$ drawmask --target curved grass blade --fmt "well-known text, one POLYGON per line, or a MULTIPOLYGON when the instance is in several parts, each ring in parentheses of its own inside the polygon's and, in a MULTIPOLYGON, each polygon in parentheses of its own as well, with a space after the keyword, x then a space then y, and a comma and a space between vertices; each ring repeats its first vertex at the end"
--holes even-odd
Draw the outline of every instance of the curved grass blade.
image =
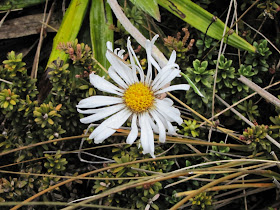
POLYGON ((187 80, 189 84, 194 90, 194 92, 198 94, 199 96, 204 97, 203 95, 195 85, 189 78, 188 76, 181 72, 180 74, 187 80))
MULTIPOLYGON (((107 40, 113 43, 113 35, 114 31, 109 28, 113 23, 113 21, 111 9, 108 3, 103 3, 103 1, 99 0, 94 0, 96 1, 92 1, 91 5, 89 19, 90 17, 90 33, 92 46, 92 50, 95 58, 105 69, 109 68, 110 64, 107 60, 105 55, 107 50, 106 44, 107 40)), ((101 76, 108 75, 103 71, 98 74, 101 76)))
MULTIPOLYGON (((223 32, 225 25, 220 19, 213 15, 196 4, 189 0, 158 0, 158 3, 163 7, 181 19, 188 23, 205 34, 207 30, 207 35, 218 40, 222 39, 223 32)), ((238 35, 232 30, 229 33, 229 29, 227 26, 225 39, 227 44, 240 49, 255 53, 256 52, 256 48, 250 44, 245 40, 238 35)))
POLYGON ((83 21, 85 15, 87 11, 87 8, 89 0, 72 0, 69 6, 63 19, 60 27, 53 41, 53 46, 51 54, 49 58, 47 66, 56 59, 61 58, 59 59, 65 62, 67 60, 68 56, 68 55, 61 51, 57 49, 57 45, 62 42, 64 43, 75 40, 77 36, 83 21))
POLYGON ((151 16, 159 22, 161 21, 161 18, 158 5, 157 0, 130 0, 132 3, 145 12, 151 16))

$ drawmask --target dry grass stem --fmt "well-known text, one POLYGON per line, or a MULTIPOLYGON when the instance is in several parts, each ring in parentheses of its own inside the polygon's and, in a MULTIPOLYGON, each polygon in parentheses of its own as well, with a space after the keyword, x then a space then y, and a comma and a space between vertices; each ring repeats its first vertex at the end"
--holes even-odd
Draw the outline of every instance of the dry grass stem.
POLYGON ((245 77, 241 75, 239 79, 237 79, 246 85, 250 88, 255 91, 264 98, 271 103, 278 107, 280 107, 280 100, 268 92, 264 90, 264 89, 260 87, 256 84, 245 77))

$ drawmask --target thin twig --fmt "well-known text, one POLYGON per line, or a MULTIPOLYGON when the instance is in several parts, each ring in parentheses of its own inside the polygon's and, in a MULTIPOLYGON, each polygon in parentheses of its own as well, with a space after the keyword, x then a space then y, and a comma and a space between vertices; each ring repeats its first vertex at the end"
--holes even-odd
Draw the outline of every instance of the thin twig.
MULTIPOLYGON (((242 192, 242 194, 232 197, 222 200, 215 202, 214 203, 216 209, 218 209, 224 206, 229 204, 231 201, 236 199, 241 198, 245 195, 242 192)), ((273 188, 275 187, 270 187, 268 188, 260 188, 249 191, 246 192, 246 196, 247 196, 261 192, 272 189, 273 188)))
POLYGON ((228 12, 226 19, 225 25, 221 41, 220 46, 220 47, 217 60, 215 73, 214 76, 213 92, 212 99, 212 116, 214 115, 215 101, 215 95, 216 85, 218 70, 220 58, 222 50, 223 45, 224 37, 226 33, 227 25, 231 9, 233 1, 234 0, 231 0, 228 12))
MULTIPOLYGON (((224 39, 226 33, 227 27, 228 22, 232 6, 233 0, 231 0, 230 3, 226 19, 224 28, 219 50, 218 55, 216 66, 214 77, 213 89, 212 98, 212 107, 211 116, 213 117, 215 113, 215 97, 217 78, 219 66, 220 59, 222 51, 224 39)), ((212 126, 211 129, 209 131, 208 137, 208 141, 210 142, 212 134, 212 126)), ((206 151, 208 152, 208 146, 206 151)))
MULTIPOLYGON (((238 1, 234 0, 234 5, 235 11, 234 16, 236 20, 238 19, 237 10, 237 2, 238 1)), ((237 49, 238 53, 239 67, 241 64, 241 56, 240 49, 237 49)), ((236 34, 238 34, 238 22, 236 22, 236 34)), ((233 24, 230 26, 233 27, 233 24)))
POLYGON ((44 26, 49 28, 53 30, 54 32, 58 32, 58 29, 55 28, 42 21, 39 22, 44 25, 44 26))
POLYGON ((0 29, 1 27, 9 13, 10 13, 10 11, 9 9, 1 20, 0 23, 0 29))
POLYGON ((11 82, 0 78, 0 81, 11 85, 14 83, 11 82))
POLYGON ((278 107, 280 107, 280 100, 268 92, 266 91, 262 88, 257 85, 253 82, 242 75, 237 79, 255 91, 264 98, 273 104, 278 107))
MULTIPOLYGON (((212 122, 208 120, 208 119, 203 116, 187 105, 180 100, 176 97, 170 93, 167 93, 168 95, 179 103, 183 106, 188 109, 198 117, 205 121, 210 125, 212 125, 212 122)), ((217 126, 217 130, 218 129, 222 132, 229 135, 234 138, 239 140, 239 138, 232 133, 230 133, 227 131, 228 130, 221 127, 217 126)))
MULTIPOLYGON (((233 112, 245 122, 251 126, 251 127, 255 127, 255 125, 241 114, 236 110, 233 108, 229 109, 233 112)), ((272 143, 280 149, 280 145, 277 141, 267 134, 265 137, 272 143)), ((218 96, 216 94, 216 96, 225 106, 229 107, 230 105, 228 104, 222 99, 218 96)))
MULTIPOLYGON (((39 62, 40 53, 43 42, 44 36, 44 31, 46 27, 44 24, 42 24, 40 33, 40 37, 36 52, 32 68, 31 74, 31 78, 37 78, 37 74, 39 62)), ((47 17, 47 20, 46 17, 48 2, 48 0, 46 0, 44 11, 43 22, 46 22, 47 25, 49 21, 53 11, 54 7, 56 1, 53 2, 47 17)))
POLYGON ((280 50, 267 38, 260 32, 252 27, 250 25, 243 21, 243 23, 253 30, 260 35, 266 40, 267 40, 267 41, 280 55, 280 50))
MULTIPOLYGON (((210 121, 224 113, 234 107, 246 100, 252 97, 258 93, 256 92, 253 93, 242 99, 232 105, 228 107, 222 111, 218 113, 212 117, 208 119, 210 121)), ((280 81, 277 82, 271 85, 267 86, 264 88, 262 89, 269 89, 269 88, 274 86, 280 84, 280 81)), ((205 123, 206 125, 206 121, 205 121, 201 123, 200 126, 200 127, 204 125, 205 123)))

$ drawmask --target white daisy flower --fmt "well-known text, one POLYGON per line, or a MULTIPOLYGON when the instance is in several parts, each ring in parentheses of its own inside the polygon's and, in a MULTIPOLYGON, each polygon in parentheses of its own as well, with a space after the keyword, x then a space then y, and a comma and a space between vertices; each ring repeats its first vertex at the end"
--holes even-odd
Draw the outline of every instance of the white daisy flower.
POLYGON ((168 91, 179 90, 187 90, 191 87, 186 84, 175 85, 166 87, 175 77, 179 76, 180 71, 179 66, 175 63, 176 53, 174 50, 168 62, 162 69, 152 56, 152 48, 158 35, 151 40, 146 40, 146 49, 148 66, 146 76, 131 46, 130 40, 126 41, 131 64, 127 64, 122 60, 123 56, 124 50, 115 49, 113 54, 112 43, 108 42, 106 56, 111 65, 108 71, 109 76, 114 80, 117 86, 113 84, 101 77, 93 73, 90 74, 90 82, 98 90, 117 95, 115 96, 107 96, 97 95, 81 100, 77 106, 78 112, 91 115, 81 119, 81 122, 86 124, 95 122, 107 117, 110 117, 105 120, 90 134, 89 138, 94 140, 95 143, 100 143, 113 134, 131 117, 131 130, 126 140, 127 144, 132 144, 136 139, 138 135, 138 127, 140 130, 140 140, 144 155, 148 153, 154 158, 154 137, 153 132, 158 133, 160 142, 165 142, 166 138, 166 133, 174 135, 176 131, 171 122, 175 122, 180 125, 183 121, 181 117, 178 109, 173 107, 173 101, 168 98, 160 99, 160 95, 168 91), (153 78, 152 71, 154 66, 159 73, 153 78))

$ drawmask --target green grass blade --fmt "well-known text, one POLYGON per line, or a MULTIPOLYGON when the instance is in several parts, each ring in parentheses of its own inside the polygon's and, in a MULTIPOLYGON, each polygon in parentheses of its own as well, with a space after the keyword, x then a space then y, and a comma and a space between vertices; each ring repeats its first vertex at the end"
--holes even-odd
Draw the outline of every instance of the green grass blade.
POLYGON ((40 4, 46 1, 47 0, 3 0, 5 1, 0 1, 0 10, 11 10, 16 9, 29 7, 37 4, 40 4))
MULTIPOLYGON (((107 41, 111 41, 113 44, 113 35, 114 31, 109 28, 113 23, 113 21, 111 9, 108 3, 103 3, 103 1, 99 0, 94 0, 91 5, 90 14, 89 19, 90 17, 90 32, 92 47, 93 54, 95 58, 101 65, 107 69, 109 68, 110 64, 107 60, 105 55, 107 50, 106 43, 107 41)), ((101 76, 105 76, 105 71, 104 73, 103 71, 98 74, 101 76)))
POLYGON ((181 72, 180 74, 187 80, 190 86, 194 89, 195 93, 197 93, 199 96, 204 97, 203 95, 195 85, 189 78, 188 76, 181 72))
MULTIPOLYGON (((223 32, 225 24, 221 20, 217 18, 217 20, 213 22, 213 17, 216 17, 196 4, 189 0, 158 0, 158 3, 163 7, 181 19, 188 23, 205 34, 206 30, 207 30, 207 35, 218 40, 222 39, 223 32), (211 23, 211 25, 208 30, 207 29, 208 27, 211 23)), ((239 36, 235 32, 230 35, 225 37, 225 43, 237 48, 245 50, 251 52, 256 52, 255 47, 250 44, 245 40, 239 36)), ((229 30, 228 26, 226 32, 228 32, 229 30)))
POLYGON ((132 3, 145 12, 151 16, 155 19, 160 22, 160 14, 158 5, 157 0, 130 0, 132 3))
POLYGON ((49 58, 47 66, 52 62, 58 58, 59 58, 65 62, 67 60, 68 56, 68 55, 61 51, 57 49, 57 45, 62 42, 63 43, 64 43, 75 40, 77 36, 83 21, 85 15, 87 11, 87 8, 89 0, 72 0, 69 6, 63 19, 60 27, 53 41, 53 46, 51 54, 49 58))

